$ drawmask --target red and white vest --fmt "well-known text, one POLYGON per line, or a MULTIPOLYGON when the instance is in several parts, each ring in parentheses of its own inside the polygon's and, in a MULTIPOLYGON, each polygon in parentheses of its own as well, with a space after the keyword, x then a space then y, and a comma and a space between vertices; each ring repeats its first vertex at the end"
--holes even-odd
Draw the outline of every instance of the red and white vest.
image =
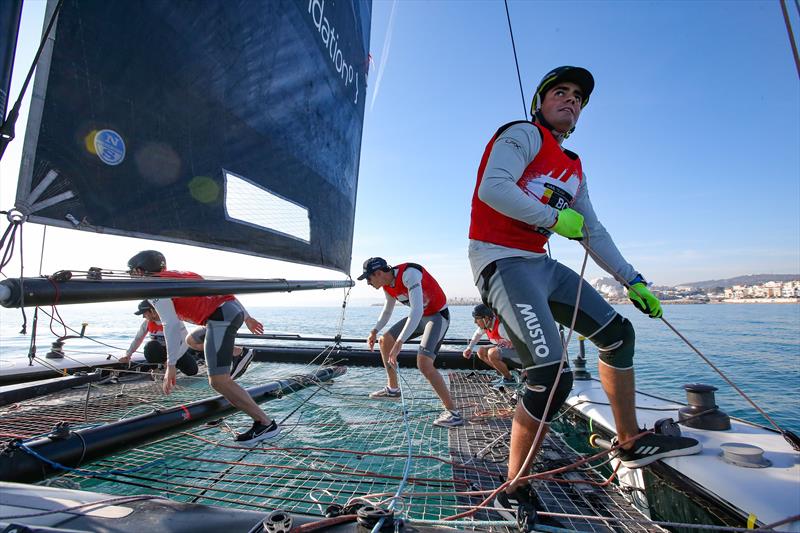
MULTIPOLYGON (((537 123, 532 123, 539 129, 542 139, 542 146, 533 161, 525 168, 516 185, 532 198, 560 210, 571 206, 583 179, 581 163, 577 155, 567 150, 562 149, 549 130, 537 123)), ((509 123, 500 128, 486 146, 478 171, 477 180, 473 195, 469 238, 513 248, 542 253, 551 232, 545 228, 541 228, 501 214, 479 199, 478 192, 489 156, 496 140, 507 128, 516 123, 509 123)))
MULTIPOLYGON (((209 316, 213 314, 216 309, 225 302, 236 299, 233 295, 215 295, 211 296, 187 297, 171 298, 177 315, 180 320, 204 326, 209 316)), ((163 271, 156 274, 160 277, 175 278, 198 279, 204 279, 199 275, 193 272, 171 271, 163 271)))
POLYGON ((394 283, 394 287, 387 285, 382 288, 388 294, 404 305, 409 305, 408 290, 405 286, 402 279, 405 271, 409 267, 418 269, 422 272, 423 310, 423 316, 430 316, 442 310, 446 305, 446 296, 436 280, 420 265, 413 263, 404 263, 395 266, 396 274, 394 283))
POLYGON ((156 322, 148 320, 147 323, 147 331, 152 335, 160 334, 163 335, 163 326, 160 322, 156 322))
POLYGON ((506 348, 510 348, 512 345, 511 341, 505 338, 500 335, 499 330, 501 322, 496 316, 493 321, 492 327, 484 330, 489 340, 494 344, 501 347, 506 348))

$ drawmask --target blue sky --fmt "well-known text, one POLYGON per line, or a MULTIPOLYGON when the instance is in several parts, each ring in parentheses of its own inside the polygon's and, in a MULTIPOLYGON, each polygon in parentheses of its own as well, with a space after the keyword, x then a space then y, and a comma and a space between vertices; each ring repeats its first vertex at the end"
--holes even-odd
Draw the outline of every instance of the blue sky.
MULTIPOLYGON (((628 260, 653 283, 669 284, 753 273, 800 273, 800 86, 778 1, 749 2, 509 2, 526 100, 525 109, 540 77, 555 65, 572 64, 589 68, 596 78, 596 90, 566 146, 581 155, 595 209, 628 260)), ((374 2, 371 47, 373 60, 362 146, 352 272, 355 278, 365 257, 380 254, 391 263, 412 260, 428 266, 451 296, 475 296, 466 255, 469 208, 478 163, 485 144, 500 124, 524 117, 503 3, 499 1, 374 2), (392 18, 391 40, 385 39, 392 18)), ((102 236, 90 240, 82 233, 50 229, 43 271, 86 267, 85 261, 109 268, 122 266, 132 252, 149 246, 145 241, 102 236), (81 249, 81 261, 75 262, 75 249, 81 249)), ((336 273, 268 261, 159 243, 174 267, 221 275, 337 279, 336 273)), ((18 95, 24 68, 29 64, 41 30, 43 2, 28 1, 11 97, 18 95)), ((11 207, 26 117, 21 117, 17 137, 0 167, 0 209, 11 207)), ((265 297, 258 304, 334 303, 341 295, 330 293, 265 297)), ((580 247, 557 236, 551 239, 554 257, 577 269, 582 258, 580 247)), ((28 264, 38 269, 41 228, 27 225, 28 264)), ((379 299, 363 282, 353 293, 355 300, 379 299)), ((788 3, 796 36, 800 25, 794 4, 788 3)), ((597 277, 602 271, 592 266, 587 275, 597 277)))

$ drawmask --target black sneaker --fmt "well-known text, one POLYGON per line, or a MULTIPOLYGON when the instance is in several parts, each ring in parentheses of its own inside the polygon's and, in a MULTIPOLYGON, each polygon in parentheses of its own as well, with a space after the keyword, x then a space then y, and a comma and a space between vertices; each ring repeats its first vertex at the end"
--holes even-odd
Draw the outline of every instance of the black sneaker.
POLYGON ((248 348, 243 350, 240 356, 233 356, 230 374, 233 380, 237 379, 243 375, 252 361, 254 356, 254 351, 248 348))
MULTIPOLYGON (((634 441, 633 446, 630 450, 619 449, 617 456, 624 467, 631 468, 639 468, 663 458, 696 454, 702 450, 702 443, 692 438, 652 434, 648 434, 634 441)), ((616 445, 616 439, 612 442, 616 445)))
POLYGON ((516 514, 516 510, 519 504, 518 499, 519 488, 514 493, 510 494, 504 490, 497 494, 494 501, 494 511, 496 512, 506 520, 512 521, 516 521, 517 516, 516 514))
POLYGON ((238 444, 249 445, 268 439, 275 437, 280 433, 281 428, 274 419, 270 424, 266 425, 255 420, 250 430, 236 436, 235 440, 238 444))
POLYGON ((535 525, 539 524, 563 529, 563 524, 554 518, 547 516, 539 515, 538 511, 545 509, 535 492, 529 484, 518 488, 511 495, 502 490, 496 497, 493 510, 500 514, 504 519, 517 522, 519 529, 524 532, 534 531, 535 525))

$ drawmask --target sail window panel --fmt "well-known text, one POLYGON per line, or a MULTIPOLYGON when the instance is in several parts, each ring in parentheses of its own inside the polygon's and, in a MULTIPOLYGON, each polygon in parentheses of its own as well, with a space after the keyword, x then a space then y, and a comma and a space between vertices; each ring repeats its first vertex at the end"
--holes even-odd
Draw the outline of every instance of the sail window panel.
POLYGON ((288 200, 246 179, 226 171, 225 176, 225 208, 228 219, 282 234, 302 241, 310 244, 310 222, 308 209, 303 206, 288 200))

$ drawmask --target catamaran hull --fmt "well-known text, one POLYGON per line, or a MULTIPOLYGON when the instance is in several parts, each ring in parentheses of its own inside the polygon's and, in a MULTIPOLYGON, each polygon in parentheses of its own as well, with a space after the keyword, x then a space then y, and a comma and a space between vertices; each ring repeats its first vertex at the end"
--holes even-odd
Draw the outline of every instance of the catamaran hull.
MULTIPOLYGON (((381 356, 377 348, 373 351, 345 346, 335 347, 331 346, 325 348, 313 347, 271 346, 269 347, 255 347, 254 360, 260 362, 291 363, 319 363, 324 360, 347 366, 383 366, 381 356)), ((444 369, 467 369, 486 370, 490 368, 476 357, 464 358, 460 352, 443 352, 439 353, 434 363, 437 368, 444 369)), ((401 350, 398 359, 399 367, 416 368, 417 350, 401 350)))
MULTIPOLYGON (((623 466, 618 471, 619 485, 627 490, 632 502, 654 520, 688 523, 712 523, 720 526, 750 528, 780 521, 798 514, 800 498, 800 457, 777 432, 731 417, 731 429, 722 431, 706 430, 681 426, 682 434, 700 440, 703 451, 695 455, 665 458, 640 469, 628 469, 623 466), (744 445, 761 447, 768 462, 761 468, 737 466, 722 458, 725 445, 744 445)), ((589 432, 608 439, 616 434, 613 415, 606 395, 598 380, 575 380, 572 392, 566 403, 566 411, 561 419, 571 426, 558 430, 573 435, 578 442, 570 442, 580 451, 592 454, 600 451, 586 446, 589 432)), ((678 421, 678 410, 684 405, 663 398, 636 392, 636 413, 639 424, 651 428, 658 419, 670 417, 678 421)), ((780 531, 800 531, 800 522, 796 521, 779 526, 780 531)))
MULTIPOLYGON (((102 531, 106 533, 129 533, 133 531, 149 531, 162 533, 196 533, 284 531, 289 529, 278 529, 277 524, 293 527, 308 526, 316 522, 325 521, 324 531, 337 533, 369 531, 351 518, 339 523, 321 517, 278 511, 252 511, 225 507, 177 502, 163 498, 146 496, 123 497, 91 492, 49 487, 0 482, 0 531, 13 531, 65 533, 92 531, 102 531), (64 512, 63 509, 84 504, 78 512, 64 512), (263 526, 266 521, 271 527, 263 526)), ((452 533, 459 530, 451 528, 402 526, 400 531, 425 533, 439 531, 452 533)))

